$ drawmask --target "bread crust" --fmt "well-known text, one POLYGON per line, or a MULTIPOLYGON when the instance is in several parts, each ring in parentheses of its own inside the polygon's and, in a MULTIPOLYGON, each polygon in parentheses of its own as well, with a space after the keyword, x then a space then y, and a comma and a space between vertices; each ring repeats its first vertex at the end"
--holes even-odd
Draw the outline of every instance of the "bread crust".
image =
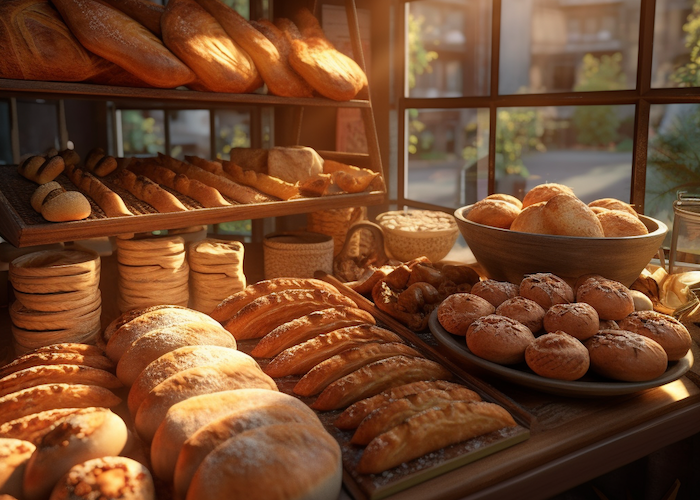
POLYGON ((527 347, 525 353, 525 360, 528 366, 537 374, 547 378, 572 381, 583 377, 588 371, 590 364, 590 357, 587 349, 580 341, 567 333, 562 331, 556 331, 539 336, 527 347))
POLYGON ((648 234, 648 229, 644 223, 639 219, 637 215, 633 215, 627 212, 618 210, 606 210, 596 214, 597 217, 602 226, 605 237, 620 237, 639 236, 648 234))
POLYGON ((494 279, 486 279, 478 282, 473 285, 469 293, 476 295, 486 300, 496 308, 505 301, 519 295, 519 286, 510 282, 493 280, 494 279))
POLYGON ((471 221, 480 224, 505 229, 509 229, 516 218, 520 213, 520 209, 511 203, 502 200, 492 199, 482 199, 473 205, 467 214, 466 218, 471 221))
POLYGON ((160 21, 164 10, 164 6, 148 0, 104 0, 113 7, 123 12, 143 25, 157 36, 161 36, 161 30, 160 21))
POLYGON ((652 380, 666 372, 668 359, 666 353, 658 343, 647 337, 633 332, 622 330, 602 330, 584 342, 589 352, 591 370, 603 376, 615 380, 634 382, 652 380))
POLYGON ((0 438, 0 492, 0 498, 23 498, 23 478, 26 466, 35 450, 35 445, 30 442, 18 439, 10 438, 0 438))
POLYGON ((547 230, 547 234, 572 236, 579 237, 591 237, 600 238, 605 236, 602 225, 594 212, 583 202, 574 196, 566 194, 559 194, 549 199, 542 209, 541 213, 543 222, 547 230))
POLYGON ((506 365, 516 364, 524 361, 526 348, 534 340, 534 336, 530 329, 524 325, 508 317, 491 314, 477 319, 470 326, 466 334, 466 345, 472 353, 479 357, 495 363, 506 365))
POLYGON ((128 170, 121 170, 118 175, 117 179, 120 186, 127 190, 137 198, 147 203, 161 213, 188 211, 179 199, 152 181, 148 178, 141 175, 137 175, 128 170))
POLYGON ((589 338, 599 331, 600 325, 598 314, 592 306, 584 302, 578 302, 567 304, 555 304, 546 313, 543 321, 544 329, 549 333, 558 331, 562 331, 581 341, 585 340, 589 338))
POLYGON ((620 329, 630 331, 650 338, 658 343, 666 351, 669 361, 675 361, 684 357, 691 348, 693 340, 687 328, 679 321, 673 317, 662 313, 651 310, 635 311, 619 321, 618 325, 620 329))
POLYGON ((46 410, 31 414, 0 424, 0 437, 19 439, 38 445, 45 434, 51 430, 55 424, 66 416, 76 413, 81 412, 93 411, 95 407, 89 407, 85 408, 61 408, 46 410))
POLYGON ((283 200, 288 200, 301 197, 298 184, 285 181, 279 178, 250 170, 245 170, 241 167, 231 162, 223 161, 223 170, 235 181, 241 184, 252 187, 262 192, 283 200))
POLYGON ((4 378, 8 375, 34 366, 43 365, 68 364, 84 365, 109 371, 113 371, 115 367, 114 363, 105 356, 101 355, 85 354, 87 355, 71 352, 54 352, 32 351, 17 358, 0 369, 0 377, 4 378))
POLYGON ((577 288, 576 297, 577 302, 585 302, 592 306, 596 311, 601 320, 610 320, 619 321, 634 311, 634 300, 628 288, 621 283, 613 280, 603 279, 587 279, 577 288))
POLYGON ((440 324, 449 332, 453 334, 462 336, 466 335, 469 326, 476 320, 481 317, 495 312, 495 307, 485 299, 479 296, 469 293, 455 293, 443 300, 437 308, 437 317, 440 324))
POLYGON ((94 200, 97 205, 103 210, 108 217, 117 217, 134 215, 126 206, 123 200, 120 196, 105 185, 92 174, 74 165, 66 166, 66 175, 79 190, 94 200))
POLYGON ((569 303, 574 301, 573 289, 561 278, 551 273, 534 273, 524 277, 520 285, 520 295, 534 301, 540 305, 543 309, 548 310, 552 305, 560 303, 569 303))
POLYGON ((557 195, 562 194, 567 194, 575 197, 573 190, 570 187, 556 183, 544 183, 546 184, 541 184, 534 187, 527 192, 522 201, 523 209, 531 205, 541 202, 545 202, 557 195))
POLYGON ((536 302, 525 297, 517 296, 505 301, 495 309, 495 314, 508 317, 521 323, 530 329, 534 334, 542 330, 544 317, 546 313, 545 309, 536 302))
POLYGON ((0 379, 0 397, 24 389, 44 384, 55 383, 94 385, 110 389, 117 389, 122 387, 122 383, 110 372, 100 369, 82 365, 57 364, 35 366, 12 373, 0 379))

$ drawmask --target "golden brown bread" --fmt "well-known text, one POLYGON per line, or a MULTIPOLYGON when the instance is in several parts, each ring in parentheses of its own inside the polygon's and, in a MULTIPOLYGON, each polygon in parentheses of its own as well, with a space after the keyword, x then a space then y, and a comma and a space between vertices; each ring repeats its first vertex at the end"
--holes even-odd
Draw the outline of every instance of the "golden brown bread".
POLYGON ((86 411, 92 411, 95 407, 89 407, 85 408, 60 408, 43 411, 31 414, 0 424, 0 438, 13 438, 28 441, 36 445, 40 443, 44 435, 51 430, 56 423, 66 416, 77 412, 86 411))
POLYGON ((485 299, 479 296, 469 293, 455 293, 443 300, 437 308, 437 319, 444 329, 453 334, 462 336, 466 335, 469 326, 477 319, 486 315, 494 313, 495 307, 485 299))
POLYGON ((39 365, 15 372, 0 379, 0 397, 16 391, 48 383, 64 383, 94 385, 111 389, 121 388, 122 384, 113 374, 105 370, 82 365, 57 364, 55 365, 39 365))
POLYGON ((262 80, 250 56, 235 42, 227 34, 217 20, 194 0, 171 0, 167 4, 161 19, 162 36, 164 44, 190 67, 197 76, 196 86, 215 92, 242 93, 253 91, 262 85, 262 80))
MULTIPOLYGON (((91 214, 92 210, 89 202, 85 196, 79 191, 66 191, 61 185, 45 194, 40 203, 40 211, 42 217, 48 221, 54 222, 73 221, 85 219, 91 214)), ((37 199, 35 203, 39 203, 37 199)))
POLYGON ((521 211, 512 222, 510 228, 511 231, 541 234, 547 234, 548 230, 545 224, 542 213, 546 202, 543 201, 529 205, 521 210, 521 211))
POLYGON ((158 38, 141 24, 120 11, 99 0, 52 0, 71 31, 86 49, 120 66, 150 85, 163 88, 174 88, 194 81, 195 75, 187 66, 168 50, 158 38))
POLYGON ((496 308, 500 306, 505 301, 519 295, 519 286, 510 282, 493 280, 494 279, 485 279, 474 284, 469 292, 486 300, 496 308))
POLYGON ((299 197, 300 195, 298 184, 288 182, 273 176, 251 170, 246 170, 232 162, 223 161, 223 169, 235 182, 255 188, 262 192, 283 200, 287 200, 299 197))
POLYGON ((108 217, 116 217, 134 215, 126 206, 122 198, 116 193, 109 188, 92 174, 74 165, 66 166, 65 174, 77 188, 86 195, 93 199, 98 206, 103 210, 108 217))
POLYGON ((82 354, 71 352, 30 352, 20 356, 4 366, 0 370, 0 377, 4 377, 12 373, 35 366, 53 364, 75 364, 88 366, 109 371, 113 371, 115 367, 114 363, 104 355, 82 354))
POLYGON ((226 32, 252 59, 264 82, 272 94, 289 97, 312 97, 312 91, 308 84, 291 68, 287 59, 268 38, 249 23, 237 11, 218 0, 196 0, 199 4, 211 14, 221 25, 226 32))
POLYGON ((325 159, 323 166, 323 172, 331 174, 334 183, 344 191, 350 193, 357 193, 362 192, 375 183, 377 179, 380 179, 379 173, 368 169, 345 164, 333 160, 325 159))
POLYGON ((269 358, 277 355, 284 350, 318 335, 341 328, 363 324, 373 325, 375 321, 371 314, 356 307, 340 305, 317 310, 313 310, 309 313, 281 324, 265 335, 251 352, 253 356, 260 358, 269 358))
POLYGON ((555 331, 538 337, 528 345, 525 351, 525 360, 529 368, 542 377, 561 380, 576 380, 584 376, 590 367, 590 359, 588 351, 581 341, 562 331, 555 331))
POLYGON ((69 353, 80 354, 86 356, 103 356, 104 352, 102 349, 95 345, 79 343, 64 342, 62 343, 55 343, 39 347, 33 350, 32 353, 69 353))
POLYGON ((90 172, 99 177, 104 177, 115 171, 118 165, 116 160, 113 156, 107 155, 103 149, 98 147, 89 151, 85 159, 84 167, 90 172))
POLYGON ((660 344, 662 348, 666 351, 669 361, 675 361, 684 357, 691 348, 693 341, 687 328, 679 321, 674 317, 652 310, 646 310, 642 311, 634 311, 618 322, 619 329, 631 331, 650 338, 660 344))
POLYGON ((105 0, 107 3, 123 12, 146 27, 157 36, 161 36, 161 29, 160 22, 164 9, 163 5, 147 0, 105 0))
POLYGON ((509 229, 520 213, 520 209, 511 203, 505 201, 494 199, 482 199, 473 205, 467 214, 466 218, 471 221, 480 224, 505 229, 509 229))
POLYGON ((549 199, 541 210, 541 215, 543 223, 547 230, 547 234, 572 236, 581 237, 594 237, 599 238, 605 236, 602 225, 594 212, 583 202, 574 196, 566 194, 558 194, 549 199))
POLYGON ((638 236, 648 234, 648 229, 644 223, 640 220, 636 214, 631 214, 625 211, 615 210, 604 210, 596 215, 603 229, 604 237, 617 237, 638 236))
POLYGON ((588 203, 588 206, 592 208, 595 207, 604 208, 608 210, 614 210, 623 211, 638 218, 638 213, 634 210, 633 206, 618 199, 612 198, 601 198, 588 203))
POLYGON ((41 185, 53 181, 56 177, 62 173, 65 167, 65 162, 62 156, 58 155, 47 158, 43 156, 30 156, 18 165, 17 172, 27 179, 41 185))
POLYGON ((370 323, 363 323, 358 325, 343 327, 325 333, 321 333, 307 340, 290 347, 279 353, 265 366, 264 371, 272 377, 281 377, 289 375, 302 375, 319 363, 347 349, 361 345, 368 342, 401 342, 401 337, 390 331, 370 323))
POLYGON ((475 355, 492 362, 505 365, 516 364, 524 361, 525 349, 535 338, 531 330, 521 323, 508 317, 491 314, 477 319, 469 327, 466 333, 466 344, 470 351, 475 355))
POLYGON ((374 439, 364 450, 357 469, 362 474, 379 473, 441 448, 503 428, 517 425, 507 410, 493 403, 481 402, 454 402, 443 408, 430 409, 416 415, 374 439))
POLYGON ((529 190, 525 195, 522 201, 522 205, 523 209, 531 205, 542 202, 546 202, 553 197, 559 194, 567 194, 575 197, 573 190, 570 187, 556 183, 545 183, 536 186, 529 190))
POLYGON ((187 211, 187 208, 173 195, 146 177, 135 174, 128 170, 121 170, 118 175, 117 179, 120 186, 127 190, 137 198, 147 203, 161 213, 187 211))
POLYGON ((549 333, 558 331, 562 331, 581 341, 583 341, 592 336, 600 330, 600 323, 598 314, 592 306, 584 302, 577 302, 568 304, 555 304, 547 311, 544 317, 543 322, 544 329, 549 333))
POLYGON ((574 301, 574 295, 572 287, 565 281, 561 278, 551 273, 533 273, 524 277, 520 284, 520 295, 537 303, 545 310, 549 309, 552 305, 562 303, 569 303, 574 301))
POLYGON ((596 373, 614 380, 633 382, 652 380, 660 376, 667 370, 668 358, 663 348, 655 341, 647 337, 633 332, 622 330, 602 330, 584 342, 590 357, 590 368, 596 373))
POLYGON ((12 438, 0 438, 0 499, 5 500, 16 500, 16 498, 23 498, 23 478, 26 466, 35 450, 36 446, 30 442, 23 440, 12 438))
POLYGON ((521 210, 523 207, 522 201, 514 196, 508 194, 502 193, 494 193, 489 195, 484 199, 491 199, 505 201, 512 204, 521 210))
POLYGON ((613 280, 593 278, 585 280, 581 285, 577 287, 576 298, 577 302, 585 302, 592 306, 596 311, 601 320, 612 320, 617 321, 622 319, 634 311, 634 300, 628 288, 621 283, 613 280))
POLYGON ((452 373, 438 363, 424 358, 397 355, 368 364, 332 383, 324 389, 311 406, 315 409, 324 411, 344 408, 357 401, 374 395, 393 387, 421 380, 448 380, 452 378, 452 373))
POLYGON ((186 307, 162 304, 160 305, 150 306, 142 308, 125 311, 107 325, 104 330, 102 337, 105 342, 109 341, 114 332, 120 328, 125 324, 142 315, 149 312, 161 309, 171 308, 186 309, 186 307))

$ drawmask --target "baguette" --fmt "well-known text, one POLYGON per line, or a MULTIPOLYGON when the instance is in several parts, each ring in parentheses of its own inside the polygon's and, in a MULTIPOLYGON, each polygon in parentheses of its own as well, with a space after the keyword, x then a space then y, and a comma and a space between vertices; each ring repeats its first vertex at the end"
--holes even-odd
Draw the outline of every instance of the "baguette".
POLYGON ((74 165, 70 165, 66 167, 66 175, 77 188, 86 195, 93 199, 98 206, 103 210, 108 217, 117 217, 134 215, 126 206, 122 198, 104 184, 92 174, 74 165))
POLYGON ((223 166, 224 170, 234 181, 257 189, 264 193, 274 196, 283 200, 287 200, 300 197, 298 183, 294 183, 287 182, 279 178, 268 175, 264 173, 259 173, 252 170, 245 170, 239 166, 232 162, 224 161, 223 166))
POLYGON ((164 155, 158 155, 164 166, 178 173, 185 175, 191 179, 195 179, 220 191, 220 193, 239 203, 247 204, 250 203, 260 203, 274 201, 276 199, 247 186, 243 186, 221 175, 218 175, 193 165, 182 162, 174 158, 164 155))
POLYGON ((141 24, 120 11, 99 0, 52 0, 71 31, 86 49, 118 65, 153 87, 173 88, 190 83, 195 79, 195 75, 188 67, 166 48, 158 38, 141 24))
POLYGON ((65 162, 62 156, 58 155, 47 158, 43 156, 30 156, 18 165, 17 172, 27 179, 41 185, 52 181, 62 173, 65 167, 65 162))
POLYGON ((348 349, 318 364, 300 379, 294 387, 293 392, 298 395, 306 397, 317 395, 330 384, 342 377, 370 363, 394 356, 401 355, 412 357, 424 357, 417 351, 404 343, 368 343, 361 346, 348 349))
POLYGON ((77 353, 67 352, 29 352, 17 358, 11 362, 0 368, 0 377, 5 377, 10 374, 35 366, 43 365, 62 364, 74 364, 93 367, 109 371, 114 371, 115 365, 108 358, 103 355, 85 355, 77 353))
POLYGON ((226 33, 247 52, 255 64, 270 92, 276 95, 288 97, 312 97, 312 89, 290 66, 287 54, 283 55, 271 41, 264 34, 257 30, 236 11, 218 0, 197 0, 197 2, 219 21, 226 33))
POLYGON ((319 363, 347 349, 361 345, 368 342, 402 342, 401 337, 390 331, 370 323, 364 323, 335 329, 325 333, 321 333, 316 336, 288 348, 276 355, 266 366, 263 370, 272 377, 282 377, 290 375, 303 375, 319 363))
POLYGON ((355 302, 343 295, 329 292, 325 290, 290 289, 265 295, 253 301, 224 323, 224 327, 238 339, 261 338, 278 326, 316 310, 323 308, 339 306, 356 307, 355 302))
POLYGON ((324 173, 330 173, 334 183, 344 191, 348 193, 356 193, 363 192, 374 183, 379 176, 379 173, 365 168, 361 168, 326 159, 323 166, 324 173))
POLYGON ((374 325, 375 321, 373 316, 368 312, 353 306, 343 305, 336 305, 318 310, 312 309, 309 313, 281 324, 270 331, 265 335, 251 352, 253 356, 260 358, 271 358, 294 345, 305 341, 317 335, 345 327, 365 324, 374 325))
POLYGON ((357 471, 362 474, 377 474, 421 456, 444 447, 504 428, 517 426, 515 422, 507 410, 493 403, 481 402, 461 402, 454 402, 443 408, 430 409, 416 415, 376 438, 366 447, 358 464, 357 471))
POLYGON ((165 8, 163 5, 146 0, 104 0, 113 7, 118 9, 144 26, 157 36, 161 36, 161 28, 160 21, 165 8))
POLYGON ((91 411, 96 407, 89 407, 85 408, 60 408, 43 411, 31 414, 0 424, 0 438, 11 438, 24 440, 32 443, 37 446, 41 441, 44 435, 50 431, 56 424, 60 420, 69 415, 79 412, 87 411, 91 411))
POLYGON ((161 188, 160 186, 144 176, 137 175, 128 170, 121 170, 118 175, 118 179, 119 185, 126 189, 137 198, 147 203, 156 209, 160 213, 187 211, 187 209, 175 196, 161 188))
POLYGON ((102 148, 93 148, 88 154, 85 160, 85 167, 88 171, 97 176, 102 177, 106 176, 113 172, 118 167, 116 159, 112 156, 106 154, 102 148))
POLYGON ((0 397, 8 394, 39 385, 51 383, 61 383, 93 385, 111 389, 117 389, 122 387, 121 382, 111 373, 105 370, 82 365, 57 364, 55 365, 39 365, 15 372, 0 379, 0 397))
POLYGON ((184 174, 180 174, 159 165, 145 162, 137 162, 136 164, 128 166, 130 170, 138 175, 142 175, 159 184, 163 185, 195 200, 202 204, 206 208, 232 206, 230 202, 223 198, 218 190, 195 179, 191 179, 184 174))
POLYGON ((62 353, 71 353, 80 354, 84 356, 103 356, 104 352, 102 349, 94 345, 89 344, 65 342, 63 343, 59 343, 51 344, 39 347, 31 351, 33 353, 53 353, 57 352, 62 353))
POLYGON ((332 293, 339 293, 338 289, 329 283, 321 280, 310 278, 275 278, 267 280, 263 280, 248 286, 244 289, 231 295, 222 301, 209 315, 214 319, 223 323, 232 317, 248 304, 260 297, 270 293, 290 289, 313 289, 326 290, 332 293))
POLYGON ((312 404, 311 407, 318 410, 326 411, 344 408, 357 401, 374 395, 393 387, 421 380, 448 380, 452 378, 451 372, 438 363, 424 358, 398 355, 370 363, 355 371, 337 380, 326 387, 312 404))

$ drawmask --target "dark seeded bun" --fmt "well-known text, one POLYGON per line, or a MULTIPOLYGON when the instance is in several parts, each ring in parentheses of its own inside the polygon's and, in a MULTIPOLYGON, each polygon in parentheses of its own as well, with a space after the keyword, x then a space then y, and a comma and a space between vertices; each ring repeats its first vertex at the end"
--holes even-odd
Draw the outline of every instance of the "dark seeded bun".
POLYGON ((539 332, 543 327, 543 320, 546 313, 545 309, 537 303, 530 299, 521 296, 517 296, 507 300, 497 307, 496 314, 508 317, 517 321, 525 325, 534 333, 539 332))
POLYGON ((526 348, 525 359, 528 366, 537 374, 544 377, 562 380, 576 380, 585 375, 589 368, 590 360, 588 350, 579 340, 564 332, 558 331, 545 334, 537 338, 526 348))
POLYGON ((547 311, 553 304, 568 303, 575 301, 572 287, 561 278, 551 273, 535 273, 527 276, 523 279, 520 285, 520 295, 530 299, 536 302, 547 311))
POLYGON ((558 331, 562 331, 572 336, 581 341, 585 340, 598 332, 600 328, 600 324, 598 315, 595 309, 590 305, 584 302, 579 303, 559 304, 553 305, 546 313, 543 320, 544 328, 549 333, 558 331))
POLYGON ((499 364, 508 365, 524 362, 526 348, 534 339, 532 332, 524 325, 508 317, 492 314, 480 318, 473 322, 466 333, 466 340, 467 346, 472 353, 482 358, 499 364))
POLYGON ((636 333, 624 330, 603 330, 584 342, 589 352, 591 368, 594 372, 614 380, 637 382, 652 380, 662 375, 666 371, 668 358, 662 347, 655 341, 636 333))
POLYGON ((644 336, 650 338, 660 344, 667 354, 669 361, 674 361, 683 358, 691 347, 692 343, 692 339, 688 330, 681 322, 670 316, 654 311, 636 311, 619 321, 619 326, 621 329, 631 331, 644 336))

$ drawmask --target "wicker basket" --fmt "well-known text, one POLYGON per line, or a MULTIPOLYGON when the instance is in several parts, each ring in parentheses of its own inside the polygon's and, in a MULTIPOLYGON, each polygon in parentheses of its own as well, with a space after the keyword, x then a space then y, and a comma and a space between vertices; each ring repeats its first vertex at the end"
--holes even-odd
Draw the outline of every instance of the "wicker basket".
POLYGON ((280 277, 288 277, 311 278, 318 269, 330 274, 333 270, 333 255, 334 241, 331 236, 319 233, 299 231, 301 232, 273 233, 266 236, 263 243, 264 255, 264 275, 265 279, 280 277))
MULTIPOLYGON (((325 234, 333 238, 334 246, 333 255, 337 256, 341 251, 346 242, 346 236, 349 228, 356 222, 367 219, 367 212, 366 207, 352 207, 348 208, 323 210, 312 212, 307 214, 307 231, 325 234)), ((361 233, 357 233, 353 236, 352 245, 360 246, 362 237, 361 233)), ((359 250, 348 250, 356 255, 359 250)))

